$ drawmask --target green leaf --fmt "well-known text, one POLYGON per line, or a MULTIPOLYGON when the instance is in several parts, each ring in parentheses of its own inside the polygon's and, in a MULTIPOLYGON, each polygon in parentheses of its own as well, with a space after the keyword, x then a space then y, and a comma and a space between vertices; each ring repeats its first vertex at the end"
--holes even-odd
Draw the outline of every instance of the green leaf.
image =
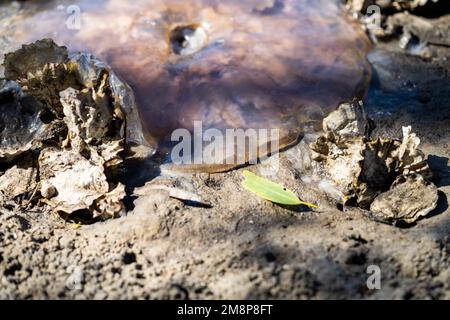
POLYGON ((281 185, 264 178, 260 177, 249 171, 245 170, 243 173, 245 180, 242 182, 242 186, 249 191, 254 193, 262 198, 270 201, 276 203, 286 205, 305 205, 312 208, 319 208, 316 205, 308 203, 302 201, 291 191, 285 188, 281 185))

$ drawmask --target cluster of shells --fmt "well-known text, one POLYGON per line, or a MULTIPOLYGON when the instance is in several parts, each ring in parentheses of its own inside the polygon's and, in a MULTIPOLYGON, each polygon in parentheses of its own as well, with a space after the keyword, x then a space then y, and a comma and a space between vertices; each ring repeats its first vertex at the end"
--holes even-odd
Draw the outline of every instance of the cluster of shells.
POLYGON ((56 212, 70 215, 75 212, 88 210, 94 219, 116 217, 124 212, 125 187, 119 181, 125 146, 145 146, 145 141, 130 88, 118 79, 108 66, 88 54, 69 55, 65 47, 60 47, 50 40, 41 40, 5 56, 5 80, 0 81, 0 163, 3 173, 0 177, 0 204, 5 205, 13 203, 22 207, 34 204, 46 205, 56 212))
POLYGON ((425 58, 430 58, 435 56, 435 51, 440 47, 448 47, 450 44, 450 33, 448 17, 443 16, 439 17, 443 12, 445 0, 347 0, 346 3, 350 11, 357 17, 359 17, 366 30, 374 42, 387 42, 396 41, 400 48, 421 56, 425 58), (415 11, 421 9, 426 9, 438 18, 430 19, 422 16, 416 15, 415 11))

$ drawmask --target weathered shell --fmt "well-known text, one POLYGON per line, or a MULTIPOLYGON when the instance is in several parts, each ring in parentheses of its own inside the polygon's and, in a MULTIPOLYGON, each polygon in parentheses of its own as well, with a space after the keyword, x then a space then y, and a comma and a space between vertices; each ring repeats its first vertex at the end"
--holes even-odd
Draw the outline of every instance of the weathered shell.
POLYGON ((44 125, 40 118, 42 108, 31 98, 24 95, 19 85, 12 81, 0 81, 0 161, 8 161, 28 150, 32 147, 35 142, 42 135, 44 125))
MULTIPOLYGON (((66 48, 57 46, 53 41, 44 39, 33 44, 24 46, 18 51, 5 55, 5 74, 11 81, 0 83, 0 160, 10 161, 27 151, 31 150, 40 155, 34 165, 35 179, 34 189, 39 182, 41 199, 54 210, 70 214, 79 210, 89 210, 94 218, 99 217, 103 218, 114 217, 122 213, 124 209, 122 201, 125 196, 124 186, 117 183, 117 170, 123 161, 123 148, 140 146, 140 156, 149 156, 154 150, 144 137, 137 109, 131 89, 116 76, 108 66, 91 55, 85 54, 74 54, 69 56, 66 48)), ((16 182, 18 167, 12 166, 0 179, 0 191, 5 201, 11 200, 21 194, 29 192, 29 188, 17 190, 11 188, 11 184, 16 182)), ((29 174, 25 170, 22 175, 29 174)))

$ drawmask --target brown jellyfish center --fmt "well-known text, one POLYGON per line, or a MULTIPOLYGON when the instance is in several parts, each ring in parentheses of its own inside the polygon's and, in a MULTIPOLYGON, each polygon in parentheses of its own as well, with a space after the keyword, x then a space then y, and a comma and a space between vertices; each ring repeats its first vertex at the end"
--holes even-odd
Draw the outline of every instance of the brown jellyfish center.
POLYGON ((207 41, 207 34, 205 29, 201 25, 195 24, 184 26, 178 26, 174 28, 170 32, 170 43, 171 51, 178 55, 189 55, 199 51, 204 47, 207 41))

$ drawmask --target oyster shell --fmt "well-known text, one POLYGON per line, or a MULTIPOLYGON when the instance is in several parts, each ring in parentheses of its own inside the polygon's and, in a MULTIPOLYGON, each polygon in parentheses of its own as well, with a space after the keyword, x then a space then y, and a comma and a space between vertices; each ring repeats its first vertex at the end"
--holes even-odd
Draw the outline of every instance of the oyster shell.
POLYGON ((412 131, 411 127, 403 127, 403 139, 381 138, 369 139, 372 123, 365 113, 361 102, 355 101, 351 103, 345 103, 323 120, 323 126, 324 134, 316 139, 310 146, 312 150, 312 159, 319 163, 319 167, 311 166, 328 180, 327 184, 332 184, 327 190, 333 190, 329 196, 339 196, 338 201, 349 203, 353 201, 362 208, 371 208, 376 218, 391 222, 400 220, 410 224, 428 213, 436 207, 438 189, 433 185, 424 183, 431 175, 426 156, 419 148, 420 140, 412 131), (414 187, 418 189, 414 192, 406 192, 407 187, 414 187), (424 196, 423 202, 417 204, 420 195, 424 196), (402 206, 394 204, 402 197, 402 206))
POLYGON ((75 150, 60 150, 48 148, 42 151, 39 157, 39 168, 40 172, 39 177, 42 185, 53 186, 56 191, 55 196, 50 199, 48 203, 58 211, 69 213, 79 210, 90 208, 93 202, 109 191, 109 185, 103 171, 103 167, 98 165, 96 162, 88 160, 75 150))
POLYGON ((18 202, 28 206, 28 203, 23 203, 21 200, 22 196, 26 196, 30 198, 37 187, 38 175, 38 171, 34 163, 33 158, 29 153, 16 162, 18 163, 8 169, 4 174, 0 176, 0 204, 2 205, 14 202, 18 202))
POLYGON ((23 93, 20 86, 16 83, 12 81, 0 81, 0 161, 10 161, 32 147, 42 134, 44 125, 40 118, 42 110, 32 99, 23 93))

